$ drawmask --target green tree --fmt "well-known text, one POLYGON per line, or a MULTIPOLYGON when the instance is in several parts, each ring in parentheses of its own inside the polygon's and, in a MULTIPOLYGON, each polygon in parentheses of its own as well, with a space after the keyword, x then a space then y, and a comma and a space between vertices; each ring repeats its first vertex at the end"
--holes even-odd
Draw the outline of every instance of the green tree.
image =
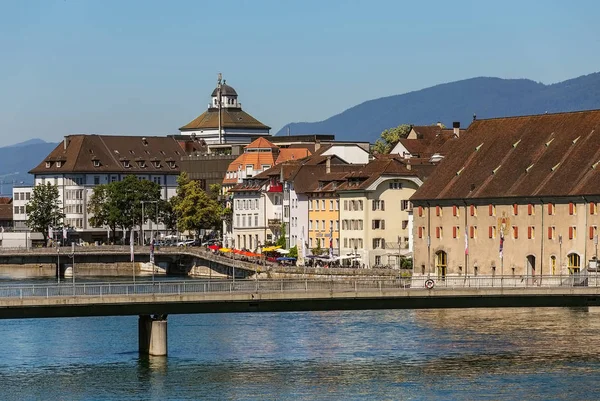
POLYGON ((290 253, 286 256, 296 258, 298 257, 298 250, 297 246, 295 246, 290 248, 289 252, 290 253))
POLYGON ((87 211, 94 215, 90 220, 95 227, 106 225, 110 227, 114 236, 117 227, 128 230, 141 225, 149 220, 157 221, 156 208, 151 202, 161 202, 161 188, 159 184, 146 180, 139 180, 135 175, 128 175, 122 180, 95 187, 87 211), (145 206, 144 213, 142 213, 142 201, 149 202, 145 206))
POLYGON ((193 231, 197 237, 202 229, 209 229, 216 230, 221 226, 222 207, 219 202, 204 191, 198 181, 190 180, 187 174, 183 173, 178 177, 177 200, 175 203, 174 209, 177 216, 177 226, 180 231, 193 231))
POLYGON ((175 211, 175 208, 178 200, 177 196, 173 196, 167 201, 162 200, 159 205, 159 212, 160 214, 159 219, 164 225, 167 230, 172 233, 177 230, 177 215, 175 211))
POLYGON ((401 139, 406 137, 410 132, 412 126, 405 124, 403 124, 396 127, 384 130, 381 134, 379 139, 377 139, 373 148, 374 151, 379 154, 389 154, 393 148, 401 139))
POLYGON ((61 202, 59 198, 58 186, 48 183, 45 185, 38 185, 34 186, 30 202, 26 205, 26 210, 28 217, 26 224, 32 231, 41 232, 43 236, 45 246, 48 242, 48 228, 62 222, 65 216, 61 208, 61 202))
POLYGON ((317 241, 317 246, 311 250, 312 254, 316 256, 318 256, 322 255, 324 251, 322 247, 321 249, 320 242, 321 241, 317 241))
POLYGON ((284 248, 286 247, 286 223, 282 223, 280 227, 280 234, 277 241, 276 240, 276 245, 281 247, 284 248))

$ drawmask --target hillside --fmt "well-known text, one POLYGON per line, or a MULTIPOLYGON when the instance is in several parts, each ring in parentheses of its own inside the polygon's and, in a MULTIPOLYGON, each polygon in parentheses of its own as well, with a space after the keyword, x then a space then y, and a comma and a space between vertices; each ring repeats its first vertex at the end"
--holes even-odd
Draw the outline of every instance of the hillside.
POLYGON ((28 141, 0 148, 0 194, 5 195, 12 195, 12 190, 13 182, 15 185, 32 184, 32 176, 27 172, 34 167, 50 153, 57 145, 56 143, 49 143, 39 139, 33 139, 28 141))
POLYGON ((594 73, 551 85, 546 85, 525 79, 506 79, 482 77, 469 79, 438 85, 417 91, 367 101, 344 111, 323 121, 310 123, 305 122, 287 124, 276 135, 285 135, 289 125, 291 134, 335 134, 338 140, 369 140, 373 143, 383 130, 400 124, 429 125, 441 120, 446 126, 451 126, 453 121, 460 121, 462 127, 467 127, 475 114, 480 118, 535 114, 600 108, 600 73, 594 73))

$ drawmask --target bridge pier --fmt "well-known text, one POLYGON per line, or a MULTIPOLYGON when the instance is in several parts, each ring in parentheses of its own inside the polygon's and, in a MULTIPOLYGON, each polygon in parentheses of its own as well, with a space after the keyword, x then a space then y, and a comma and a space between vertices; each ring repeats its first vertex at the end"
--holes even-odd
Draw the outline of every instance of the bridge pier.
POLYGON ((154 356, 166 356, 168 348, 167 345, 167 315, 140 315, 138 322, 139 350, 140 354, 146 354, 154 356))

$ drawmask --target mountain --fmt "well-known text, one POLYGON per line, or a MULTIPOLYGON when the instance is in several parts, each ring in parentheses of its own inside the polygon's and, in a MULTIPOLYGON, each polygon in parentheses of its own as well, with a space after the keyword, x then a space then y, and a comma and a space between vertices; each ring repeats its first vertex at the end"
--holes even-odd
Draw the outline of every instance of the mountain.
POLYGON ((57 143, 49 143, 39 139, 33 139, 20 143, 0 148, 0 194, 7 196, 12 196, 12 190, 13 184, 18 185, 31 184, 33 177, 27 173, 38 164, 57 146, 57 143))
POLYGON ((276 135, 286 135, 288 126, 291 134, 335 134, 337 140, 360 141, 368 140, 374 142, 383 130, 403 124, 430 125, 439 121, 451 127, 452 122, 459 121, 465 129, 472 120, 475 113, 478 118, 486 118, 558 112, 600 108, 600 73, 594 73, 547 86, 527 79, 505 79, 486 77, 474 78, 438 85, 417 91, 367 101, 346 110, 323 121, 310 123, 306 122, 286 124, 276 135))

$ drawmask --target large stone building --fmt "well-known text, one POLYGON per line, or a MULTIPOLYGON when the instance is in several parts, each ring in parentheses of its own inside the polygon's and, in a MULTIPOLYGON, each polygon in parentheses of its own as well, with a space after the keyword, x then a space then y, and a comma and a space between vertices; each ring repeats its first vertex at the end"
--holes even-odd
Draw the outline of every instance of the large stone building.
POLYGON ((586 267, 589 260, 597 256, 597 233, 600 222, 597 204, 600 200, 600 110, 477 120, 452 145, 446 158, 411 199, 415 208, 414 225, 415 274, 429 274, 444 277, 448 275, 517 275, 531 277, 564 275, 577 272, 586 267))
MULTIPOLYGON (((176 179, 180 172, 180 157, 186 153, 186 145, 170 137, 147 137, 96 135, 69 135, 37 166, 29 172, 34 175, 34 185, 50 183, 58 186, 60 200, 66 217, 63 222, 56 222, 70 228, 70 235, 73 240, 80 239, 87 241, 107 241, 107 227, 93 227, 89 222, 87 204, 95 186, 121 180, 128 175, 134 175, 140 179, 147 179, 160 185, 162 199, 168 199, 176 194, 176 179)), ((13 191, 13 198, 18 200, 15 204, 15 227, 23 227, 27 217, 24 209, 30 198, 31 188, 15 187, 13 191)), ((163 226, 155 224, 154 229, 164 230, 163 226)), ((152 229, 151 222, 145 226, 146 231, 152 229)))

